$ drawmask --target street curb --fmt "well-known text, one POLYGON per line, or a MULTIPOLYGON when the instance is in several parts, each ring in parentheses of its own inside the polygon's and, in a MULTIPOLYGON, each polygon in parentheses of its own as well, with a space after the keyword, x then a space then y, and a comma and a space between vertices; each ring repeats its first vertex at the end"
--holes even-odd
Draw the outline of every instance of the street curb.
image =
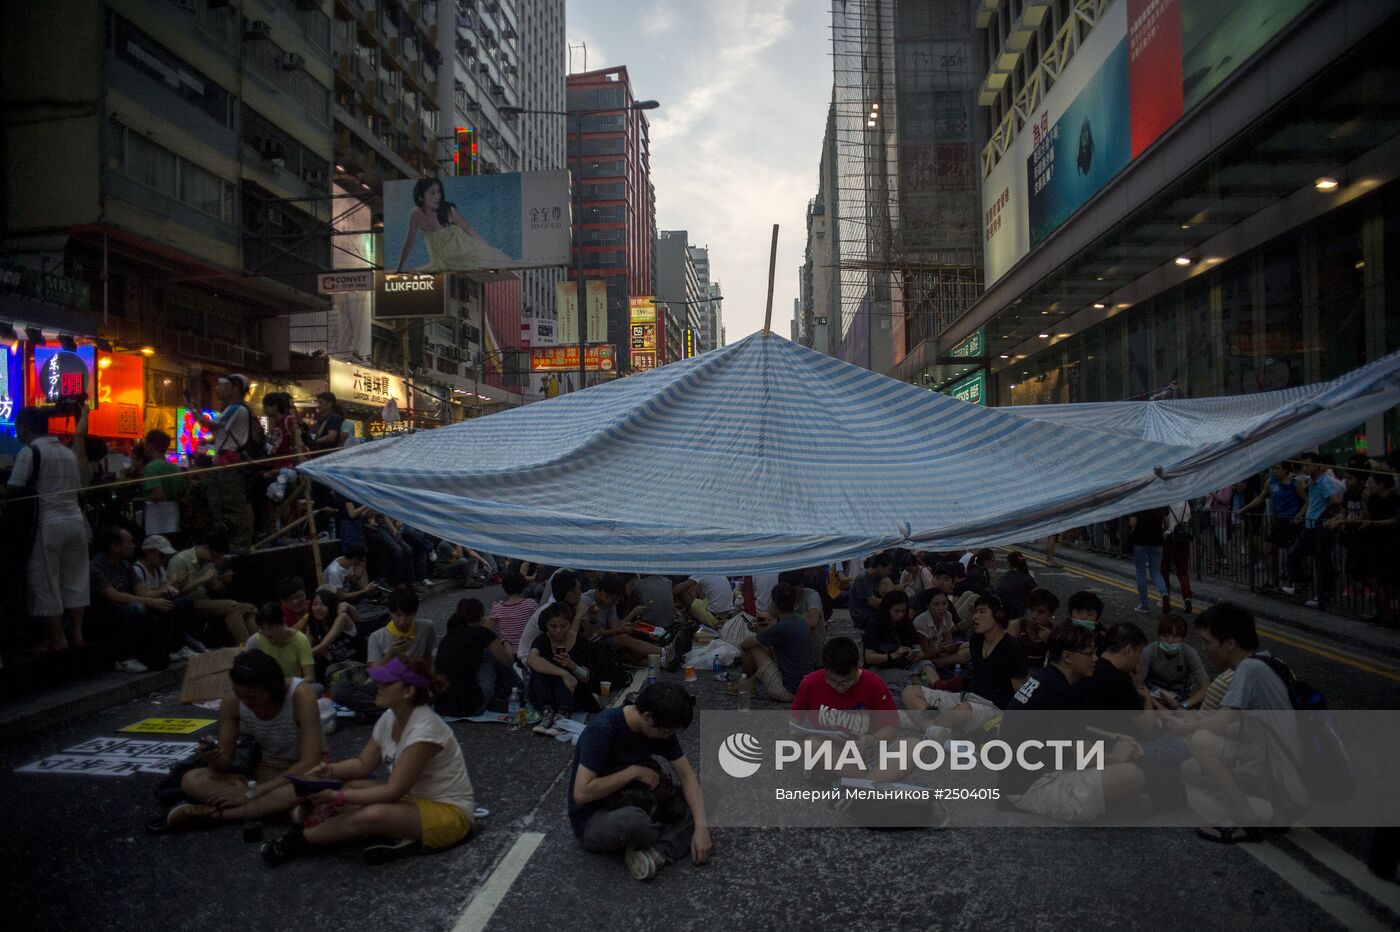
POLYGON ((161 671, 127 677, 122 681, 94 688, 49 704, 15 714, 0 715, 0 741, 9 741, 32 735, 48 729, 64 725, 122 703, 161 690, 178 686, 183 680, 185 665, 181 664, 161 671))
MULTIPOLYGON (((1329 626, 1274 611, 1271 604, 1279 601, 1270 596, 1247 590, 1238 590, 1214 582, 1192 579, 1192 588, 1212 602, 1233 601, 1246 603, 1259 619, 1298 630, 1307 634, 1377 654, 1390 659, 1400 660, 1400 645, 1381 644, 1329 626)), ((1132 566, 1128 565, 1128 573, 1124 575, 1122 561, 1109 555, 1086 553, 1068 548, 1062 548, 1056 553, 1057 561, 1073 564, 1079 563, 1083 568, 1125 576, 1122 581, 1133 583, 1132 566)), ((1387 627, 1347 616, 1319 613, 1321 618, 1329 618, 1390 635, 1395 634, 1387 627)))

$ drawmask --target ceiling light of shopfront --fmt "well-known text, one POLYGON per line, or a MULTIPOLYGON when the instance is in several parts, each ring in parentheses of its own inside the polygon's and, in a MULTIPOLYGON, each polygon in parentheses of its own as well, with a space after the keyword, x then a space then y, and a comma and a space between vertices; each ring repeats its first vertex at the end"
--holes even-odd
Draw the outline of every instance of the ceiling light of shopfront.
POLYGON ((1042 339, 1048 339, 1051 335, 1048 333, 1041 333, 1037 336, 1042 339))
POLYGON ((1057 339, 1067 339, 1072 335, 1069 333, 1057 333, 1056 335, 1057 339))
POLYGON ((1126 309, 1132 306, 1128 303, 1119 303, 1116 305, 1117 309, 1126 309))
POLYGON ((112 359, 108 356, 99 357, 97 364, 98 368, 104 370, 108 368, 112 365, 112 359))
POLYGON ((1000 354, 999 358, 1004 359, 1008 359, 1011 357, 1007 354, 1000 354))
POLYGON ((171 385, 174 381, 170 378, 163 378, 162 381, 162 385, 167 386, 171 385))
POLYGON ((1094 309, 1105 309, 1106 305, 1101 302, 1096 302, 1092 305, 1094 309))
POLYGON ((1192 260, 1186 256, 1179 256, 1174 259, 1174 262, 1177 266, 1182 267, 1188 266, 1192 264, 1192 260))
POLYGON ((149 346, 144 346, 140 348, 140 353, 145 356, 150 356, 154 355, 156 351, 153 347, 149 346))
POLYGON ((1339 187, 1340 182, 1335 177, 1329 176, 1324 176, 1317 179, 1314 184, 1316 189, 1323 192, 1332 191, 1339 187))
POLYGON ((1364 269, 1365 265, 1365 260, 1358 260, 1354 265, 1355 270, 1359 270, 1364 269))
POLYGON ((1183 230, 1190 230, 1190 223, 1184 223, 1179 226, 1183 230))

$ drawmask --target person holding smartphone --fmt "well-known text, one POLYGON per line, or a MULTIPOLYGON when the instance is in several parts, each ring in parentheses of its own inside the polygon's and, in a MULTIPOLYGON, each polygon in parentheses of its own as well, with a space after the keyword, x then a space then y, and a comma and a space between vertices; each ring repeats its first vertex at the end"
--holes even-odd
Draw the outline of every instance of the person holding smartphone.
POLYGON ((201 740, 198 751, 206 766, 186 772, 180 786, 191 802, 172 808, 159 828, 184 829, 216 824, 237 824, 291 808, 294 803, 274 794, 280 788, 291 789, 283 774, 306 774, 321 762, 322 732, 316 697, 310 685, 298 677, 286 677, 277 661, 261 651, 249 650, 238 655, 228 673, 233 690, 225 694, 220 704, 218 741, 201 740), (233 772, 235 748, 240 735, 249 735, 260 752, 258 764, 249 772, 233 772), (250 780, 257 785, 249 790, 250 780))
POLYGON ((597 712, 596 686, 589 668, 591 659, 587 640, 573 624, 573 616, 568 604, 556 602, 543 608, 540 621, 546 631, 535 638, 525 661, 532 673, 527 684, 531 705, 542 711, 543 718, 534 730, 537 734, 552 736, 561 732, 553 726, 557 716, 567 717, 576 711, 597 712))
POLYGON ((892 589, 883 596, 871 619, 865 638, 864 665, 893 688, 902 688, 914 680, 923 670, 932 668, 932 661, 924 655, 919 636, 910 615, 909 596, 901 589, 892 589))

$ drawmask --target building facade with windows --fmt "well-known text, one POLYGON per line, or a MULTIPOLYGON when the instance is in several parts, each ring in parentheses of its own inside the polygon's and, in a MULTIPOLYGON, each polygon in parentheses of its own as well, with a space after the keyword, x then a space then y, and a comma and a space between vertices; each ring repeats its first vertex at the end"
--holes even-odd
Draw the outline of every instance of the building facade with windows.
POLYGON ((608 296, 608 330, 605 341, 589 341, 613 343, 618 360, 630 357, 630 299, 657 294, 653 258, 656 238, 655 195, 650 177, 649 124, 644 113, 630 108, 636 99, 625 66, 567 75, 568 148, 570 172, 581 172, 577 201, 581 215, 574 227, 574 261, 568 273, 572 281, 581 263, 585 280, 606 280, 608 296))
MULTIPOLYGON (((944 378, 984 373, 988 397, 1000 404, 1075 402, 1253 393, 1331 379, 1400 346, 1400 284, 1388 273, 1400 252, 1400 160, 1400 68, 1390 51, 1400 34, 1400 11, 1393 5, 1350 1, 1143 4, 1136 0, 982 1, 977 11, 990 65, 979 94, 989 120, 981 167, 987 292, 938 339, 943 357, 967 341, 985 348, 979 358, 949 361, 944 378)), ((1333 453, 1393 450, 1399 438, 1395 411, 1337 439, 1333 453)))
POLYGON ((115 439, 128 441, 150 427, 171 430, 185 390, 208 399, 214 374, 242 370, 266 386, 287 367, 287 314, 325 308, 314 273, 329 267, 334 144, 332 27, 328 1, 264 0, 234 4, 123 0, 102 3, 54 0, 13 5, 0 41, 0 91, 4 106, 3 252, 5 264, 85 285, 82 307, 0 300, 0 316, 9 324, 94 342, 112 369, 132 365, 135 384, 115 439))

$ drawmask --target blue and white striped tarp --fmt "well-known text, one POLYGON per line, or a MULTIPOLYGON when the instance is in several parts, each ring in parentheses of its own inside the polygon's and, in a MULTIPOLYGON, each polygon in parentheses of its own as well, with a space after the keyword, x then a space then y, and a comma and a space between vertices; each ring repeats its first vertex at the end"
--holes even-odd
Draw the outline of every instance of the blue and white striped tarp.
POLYGON ((348 448, 306 464, 303 471, 347 496, 425 531, 497 554, 583 568, 663 573, 758 573, 821 564, 893 546, 945 549, 1006 544, 1203 494, 1337 435, 1400 402, 1400 354, 1394 354, 1333 382, 1266 396, 1143 404, 998 409, 975 406, 862 369, 772 335, 761 333, 698 357, 594 388, 464 423, 348 448))

